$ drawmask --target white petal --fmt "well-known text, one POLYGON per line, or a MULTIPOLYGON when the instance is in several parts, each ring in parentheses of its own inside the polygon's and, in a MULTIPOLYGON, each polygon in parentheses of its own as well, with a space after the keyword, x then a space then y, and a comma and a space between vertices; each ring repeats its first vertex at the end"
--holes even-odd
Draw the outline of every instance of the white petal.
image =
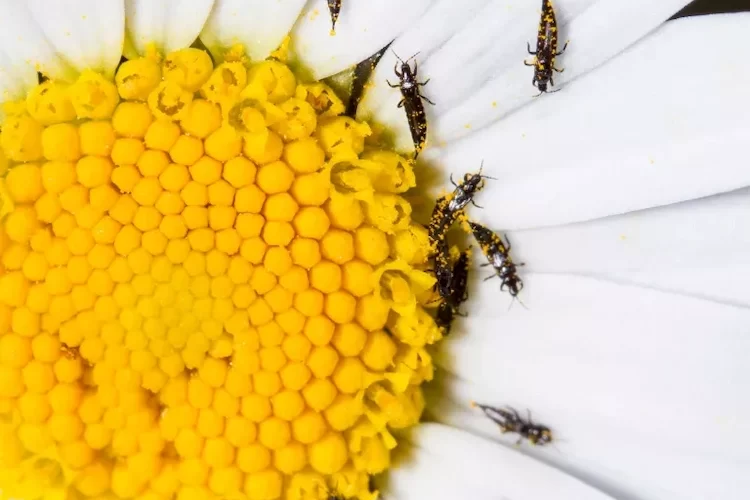
MULTIPOLYGON (((485 124, 530 101, 535 92, 530 83, 533 71, 522 64, 528 42, 534 46, 540 15, 541 2, 518 0, 496 0, 483 5, 465 24, 462 16, 456 16, 462 23, 454 28, 458 31, 436 50, 428 50, 429 56, 423 55, 422 80, 430 78, 430 83, 423 91, 437 104, 427 110, 433 124, 428 138, 432 145, 438 145, 478 128, 481 117, 485 124)), ((561 0, 554 3, 562 40, 571 39, 571 52, 577 63, 564 74, 569 79, 599 65, 647 33, 685 4, 687 0, 670 0, 653 3, 647 0, 639 0, 638 5, 612 0, 561 0)), ((387 88, 381 71, 363 103, 363 117, 375 112, 377 121, 397 130, 397 147, 408 151, 410 139, 403 110, 397 109, 398 93, 387 88)), ((438 16, 436 26, 441 29, 446 20, 438 16)), ((406 53, 413 53, 421 49, 417 43, 406 53)), ((568 54, 559 60, 567 67, 568 54)), ((451 30, 455 23, 450 21, 446 30, 451 30)))
POLYGON ((331 22, 326 0, 311 0, 300 17, 292 32, 295 53, 303 64, 311 70, 314 78, 321 79, 339 72, 367 58, 390 42, 417 20, 427 8, 438 0, 410 0, 406 2, 399 0, 343 0, 335 35, 331 35, 331 22))
MULTIPOLYGON (((410 29, 395 40, 394 50, 400 54, 420 53, 420 81, 431 80, 423 91, 436 105, 427 107, 428 121, 434 123, 440 113, 452 108, 469 93, 476 92, 493 75, 508 67, 517 65, 519 54, 525 54, 525 40, 534 38, 540 17, 540 2, 521 0, 493 0, 489 2, 452 2, 443 9, 449 11, 444 14, 436 7, 427 12, 416 29, 410 29), (433 29, 438 36, 433 42, 429 36, 423 40, 422 33, 430 34, 433 29)), ((394 80, 393 68, 396 58, 391 55, 379 64, 364 99, 360 105, 362 118, 375 116, 375 120, 396 132, 397 148, 406 151, 413 147, 404 111, 396 106, 401 97, 399 90, 386 85, 385 79, 394 80)), ((565 24, 567 19, 584 10, 597 0, 563 0, 555 3, 559 25, 565 24)))
POLYGON ((746 142, 750 126, 745 118, 750 112, 750 94, 744 91, 744 82, 750 78, 750 66, 741 63, 744 32, 750 28, 750 13, 683 19, 671 22, 606 65, 556 94, 544 96, 535 104, 440 151, 426 151, 424 157, 438 156, 431 164, 441 167, 445 175, 474 169, 485 159, 485 173, 501 180, 492 183, 491 194, 481 198, 486 210, 474 212, 477 219, 487 219, 494 228, 523 228, 579 221, 720 193, 748 185, 750 173, 738 159, 746 157, 746 142))
POLYGON ((405 459, 389 472, 389 483, 384 492, 387 498, 400 499, 494 499, 511 498, 515 500, 611 500, 611 497, 549 466, 506 447, 447 426, 427 423, 419 426, 409 438, 414 446, 407 448, 405 459))
POLYGON ((41 70, 56 78, 70 77, 74 75, 72 68, 59 58, 39 26, 34 19, 26 4, 15 0, 0 0, 0 101, 21 98, 29 88, 37 84, 37 71, 41 70))
POLYGON ((533 410, 534 420, 549 425, 560 439, 555 447, 528 447, 528 452, 575 474, 618 497, 657 500, 695 498, 743 499, 750 484, 750 476, 741 472, 750 459, 750 398, 745 396, 750 379, 750 338, 747 334, 750 309, 668 293, 568 275, 541 275, 532 273, 525 276, 527 286, 521 294, 529 310, 517 306, 507 311, 508 298, 492 280, 477 287, 469 304, 469 316, 442 346, 435 361, 457 376, 444 377, 437 406, 431 406, 432 416, 443 422, 463 426, 498 440, 511 441, 513 436, 501 437, 495 425, 478 417, 467 418, 470 400, 533 410), (447 395, 457 406, 445 405, 447 395))
POLYGON ((131 58, 144 54, 150 44, 154 44, 157 49, 164 53, 169 52, 190 46, 198 37, 210 13, 214 0, 191 0, 187 3, 183 0, 125 0, 125 11, 127 36, 126 57, 131 58))
MULTIPOLYGON (((654 29, 689 2, 688 0, 633 0, 626 2, 618 0, 601 0, 588 7, 576 11, 569 22, 561 20, 561 41, 569 39, 570 43, 564 55, 557 59, 557 64, 566 71, 555 76, 555 83, 560 86, 590 71, 615 56, 654 29)), ((528 39, 527 35, 513 39, 510 64, 499 68, 481 88, 474 87, 466 89, 459 95, 451 99, 438 111, 439 123, 435 130, 436 141, 447 141, 468 134, 471 129, 476 130, 531 102, 538 92, 531 84, 533 69, 522 65, 521 54, 526 58, 525 44, 528 39), (463 102, 456 101, 460 97, 463 102)), ((562 7, 556 7, 557 13, 565 12, 562 7)))
POLYGON ((750 226, 750 190, 745 189, 733 193, 576 224, 514 232, 509 234, 515 259, 526 262, 525 270, 543 273, 564 273, 590 276, 625 283, 632 283, 750 307, 750 232, 739 229, 750 226))
MULTIPOLYGON (((434 3, 421 17, 396 38, 389 51, 385 53, 370 77, 370 85, 358 107, 358 120, 373 119, 395 133, 398 148, 407 151, 412 148, 410 133, 403 109, 398 109, 397 105, 401 98, 400 91, 389 86, 386 81, 398 82, 394 72, 394 65, 398 63, 397 54, 404 60, 418 53, 417 63, 426 58, 450 39, 452 41, 460 37, 461 30, 468 22, 485 17, 487 9, 498 3, 487 0, 466 0, 459 2, 452 0, 443 0, 434 3)), ((425 79, 423 70, 419 69, 420 81, 425 79)), ((427 113, 430 117, 431 111, 428 105, 427 113)), ((471 40, 465 40, 461 43, 471 43, 471 40)))
MULTIPOLYGON (((436 113, 451 109, 462 100, 474 94, 485 83, 494 76, 505 72, 508 68, 518 66, 526 56, 527 41, 533 47, 536 43, 537 30, 540 19, 542 1, 493 1, 471 22, 455 35, 426 62, 425 67, 435 79, 433 88, 429 89, 441 98, 436 106, 436 113)), ((563 42, 568 32, 567 26, 573 19, 580 19, 582 13, 592 11, 594 6, 613 2, 607 0, 560 0, 553 3, 563 42)), ((598 17, 596 21, 599 25, 604 17, 598 17)))
POLYGON ((248 55, 255 60, 265 59, 277 48, 288 34, 297 19, 306 0, 271 1, 267 0, 217 0, 213 10, 201 34, 201 38, 217 60, 221 59, 225 49, 239 43, 244 46, 248 55))
POLYGON ((27 0, 30 11, 48 39, 58 53, 78 72, 88 69, 100 71, 107 76, 113 76, 122 54, 124 35, 124 9, 123 0, 111 0, 104 2, 97 0, 57 0, 53 2, 46 0, 27 0))
POLYGON ((0 49, 0 102, 18 99, 25 95, 26 90, 27 90, 37 83, 37 73, 33 68, 18 61, 14 60, 13 56, 4 50, 0 49))

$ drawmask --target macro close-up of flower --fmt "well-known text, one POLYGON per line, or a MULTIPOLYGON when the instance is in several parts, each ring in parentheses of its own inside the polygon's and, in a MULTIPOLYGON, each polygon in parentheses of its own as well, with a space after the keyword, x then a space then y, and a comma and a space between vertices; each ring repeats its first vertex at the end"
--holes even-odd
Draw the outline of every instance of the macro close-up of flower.
POLYGON ((745 164, 750 105, 743 51, 750 13, 723 2, 658 0, 0 0, 0 500, 259 500, 492 499, 621 500, 744 499, 750 486, 750 363, 749 259, 750 171, 745 164))

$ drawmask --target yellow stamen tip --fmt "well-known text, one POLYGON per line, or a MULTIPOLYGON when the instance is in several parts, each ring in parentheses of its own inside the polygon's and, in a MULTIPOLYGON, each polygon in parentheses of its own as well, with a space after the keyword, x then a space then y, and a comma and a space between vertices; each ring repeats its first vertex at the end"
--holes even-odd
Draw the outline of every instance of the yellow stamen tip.
POLYGON ((95 71, 85 71, 72 83, 47 80, 18 102, 8 104, 0 138, 0 266, 0 392, 0 413, 10 417, 14 432, 0 435, 0 489, 23 499, 44 495, 135 498, 325 498, 332 493, 372 500, 367 476, 387 469, 396 440, 390 431, 417 424, 425 404, 419 384, 432 378, 432 362, 424 347, 440 339, 440 332, 420 301, 435 279, 425 271, 429 247, 426 232, 413 223, 405 193, 416 185, 412 162, 387 149, 372 149, 372 127, 343 115, 346 106, 330 87, 320 82, 301 83, 284 61, 288 39, 272 59, 251 63, 237 47, 216 68, 205 50, 190 47, 163 56, 151 45, 146 56, 122 63, 112 82, 95 71))

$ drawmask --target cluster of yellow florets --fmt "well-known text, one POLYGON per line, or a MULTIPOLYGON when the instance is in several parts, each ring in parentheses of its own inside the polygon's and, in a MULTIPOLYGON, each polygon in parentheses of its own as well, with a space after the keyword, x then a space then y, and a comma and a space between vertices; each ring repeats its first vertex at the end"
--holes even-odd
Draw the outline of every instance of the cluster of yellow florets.
POLYGON ((0 257, 0 493, 14 498, 120 498, 167 499, 243 498, 260 500, 341 497, 372 498, 367 478, 386 469, 395 441, 389 431, 417 423, 423 406, 419 385, 433 374, 425 346, 441 336, 419 300, 435 281, 423 270, 429 250, 424 229, 411 222, 409 204, 399 195, 415 185, 411 163, 393 152, 364 146, 370 127, 342 115, 343 105, 324 83, 304 84, 277 58, 253 64, 237 56, 215 66, 205 51, 189 48, 161 58, 150 56, 122 63, 113 82, 89 70, 71 84, 49 80, 32 90, 25 101, 6 104, 2 134, 0 257))

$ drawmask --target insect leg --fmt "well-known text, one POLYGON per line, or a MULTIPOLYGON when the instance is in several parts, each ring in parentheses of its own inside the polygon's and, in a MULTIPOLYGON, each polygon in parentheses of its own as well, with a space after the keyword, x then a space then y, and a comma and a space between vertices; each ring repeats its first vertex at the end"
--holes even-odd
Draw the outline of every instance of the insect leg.
POLYGON ((560 73, 564 72, 565 69, 564 68, 560 69, 554 66, 552 68, 555 72, 560 73))
POLYGON ((511 250, 512 246, 507 236, 507 234, 505 234, 503 235, 507 246, 507 250, 508 252, 511 250))
POLYGON ((405 99, 401 99, 401 101, 399 103, 397 107, 400 108, 404 107, 405 99))
POLYGON ((569 41, 566 41, 565 45, 563 47, 559 52, 555 54, 557 56, 562 55, 565 51, 569 43, 569 41))
POLYGON ((527 60, 524 60, 524 65, 527 66, 535 66, 536 63, 534 62, 529 63, 527 60))
POLYGON ((434 105, 435 105, 435 103, 425 96, 420 93, 418 93, 418 96, 423 99, 427 101, 429 104, 434 105))
POLYGON ((511 407, 507 407, 513 414, 516 420, 517 421, 521 421, 520 415, 518 413, 515 409, 511 407))
POLYGON ((386 80, 387 84, 392 88, 399 88, 400 86, 400 84, 393 84, 388 80, 386 80))
POLYGON ((527 52, 531 55, 537 55, 537 53, 536 51, 532 51, 530 47, 530 43, 527 40, 527 52))

